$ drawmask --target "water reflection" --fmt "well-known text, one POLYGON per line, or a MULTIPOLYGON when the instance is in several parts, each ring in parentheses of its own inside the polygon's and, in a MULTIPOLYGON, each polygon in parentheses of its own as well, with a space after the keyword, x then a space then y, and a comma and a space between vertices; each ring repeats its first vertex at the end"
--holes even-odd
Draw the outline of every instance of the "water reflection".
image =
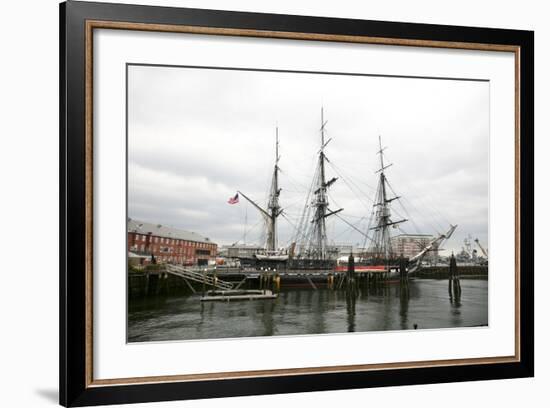
POLYGON ((399 305, 400 327, 402 329, 408 329, 408 318, 409 296, 409 285, 399 285, 399 305))
POLYGON ((396 330, 413 329, 415 324, 420 329, 487 325, 488 318, 487 303, 487 280, 463 280, 461 296, 449 298, 446 280, 417 280, 409 282, 408 288, 397 284, 349 290, 333 290, 321 287, 317 290, 281 288, 279 298, 272 300, 229 302, 199 302, 199 296, 159 297, 132 300, 129 304, 128 327, 128 337, 131 342, 261 336, 358 332, 378 330, 396 330))
POLYGON ((346 299, 347 321, 347 332, 355 332, 355 326, 356 304, 356 300, 358 294, 354 287, 350 289, 346 290, 346 299))

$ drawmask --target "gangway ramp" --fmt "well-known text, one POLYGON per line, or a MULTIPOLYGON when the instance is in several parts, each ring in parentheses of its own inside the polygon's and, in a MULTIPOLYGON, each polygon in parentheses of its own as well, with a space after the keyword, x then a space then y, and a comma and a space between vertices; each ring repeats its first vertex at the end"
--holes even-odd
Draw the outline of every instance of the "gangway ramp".
POLYGON ((199 271, 183 267, 184 266, 166 264, 166 271, 171 274, 192 281, 200 283, 204 283, 210 286, 224 290, 229 290, 233 289, 233 284, 229 282, 220 279, 199 271))

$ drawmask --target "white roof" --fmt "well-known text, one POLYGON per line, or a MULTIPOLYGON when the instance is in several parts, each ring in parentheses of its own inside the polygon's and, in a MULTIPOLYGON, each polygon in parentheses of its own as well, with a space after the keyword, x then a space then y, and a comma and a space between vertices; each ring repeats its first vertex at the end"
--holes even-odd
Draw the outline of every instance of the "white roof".
POLYGON ((209 238, 203 236, 197 233, 176 228, 159 224, 155 224, 132 219, 128 219, 127 228, 129 232, 134 232, 142 234, 147 234, 151 233, 151 235, 167 238, 179 239, 189 241, 197 242, 212 243, 209 238))

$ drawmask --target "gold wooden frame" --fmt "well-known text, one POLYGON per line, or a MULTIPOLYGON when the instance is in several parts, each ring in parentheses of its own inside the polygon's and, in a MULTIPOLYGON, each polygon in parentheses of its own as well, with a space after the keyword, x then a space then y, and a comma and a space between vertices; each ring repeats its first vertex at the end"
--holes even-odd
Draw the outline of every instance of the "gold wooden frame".
POLYGON ((85 161, 86 233, 85 248, 86 252, 85 271, 86 299, 86 310, 85 383, 86 387, 191 381, 282 376, 328 373, 433 367, 479 364, 511 363, 521 361, 520 350, 520 164, 519 156, 520 148, 520 46, 491 44, 388 38, 363 36, 336 35, 307 33, 206 27, 93 20, 87 20, 85 29, 86 55, 85 74, 86 90, 85 94, 86 104, 85 161), (195 374, 107 379, 93 379, 93 372, 93 33, 93 29, 111 29, 230 36, 338 42, 456 49, 507 52, 514 52, 515 61, 515 249, 515 354, 510 356, 386 363, 312 367, 195 374))

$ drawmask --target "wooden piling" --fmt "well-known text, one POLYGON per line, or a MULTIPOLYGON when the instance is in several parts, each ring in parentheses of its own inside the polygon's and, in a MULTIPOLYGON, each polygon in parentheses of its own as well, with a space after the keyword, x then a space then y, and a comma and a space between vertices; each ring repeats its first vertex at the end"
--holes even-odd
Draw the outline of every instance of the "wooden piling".
POLYGON ((399 262, 400 283, 401 287, 407 287, 408 285, 408 275, 407 268, 408 260, 401 255, 399 262))
POLYGON ((355 265, 353 253, 351 253, 348 258, 347 270, 346 279, 347 277, 347 282, 346 282, 348 287, 352 287, 355 286, 355 281, 356 277, 355 272, 355 265))
POLYGON ((278 293, 280 290, 280 281, 281 279, 279 274, 275 275, 275 276, 273 280, 273 284, 274 288, 278 293))
POLYGON ((334 289, 334 275, 330 274, 328 274, 327 279, 327 287, 330 289, 334 289))
POLYGON ((461 288, 456 261, 454 254, 452 254, 450 260, 449 271, 449 275, 448 290, 451 301, 459 301, 461 294, 461 288))

